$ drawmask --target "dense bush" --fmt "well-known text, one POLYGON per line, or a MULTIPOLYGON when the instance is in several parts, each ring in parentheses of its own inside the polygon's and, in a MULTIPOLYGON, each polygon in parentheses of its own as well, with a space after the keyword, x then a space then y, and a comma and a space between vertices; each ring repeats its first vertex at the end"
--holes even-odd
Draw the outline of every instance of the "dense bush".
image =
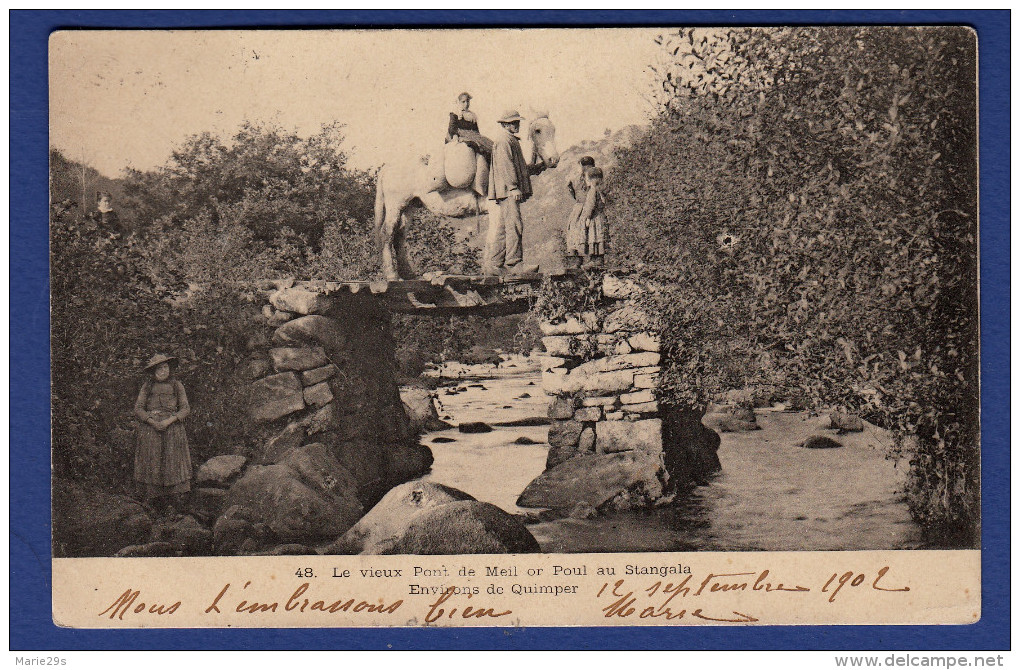
POLYGON ((892 429, 911 465, 910 502, 915 517, 941 544, 975 543, 979 512, 978 457, 978 354, 976 184, 975 42, 973 32, 960 28, 787 28, 781 29, 683 30, 661 37, 659 115, 648 134, 618 155, 608 197, 618 264, 630 265, 669 285, 652 309, 663 332, 667 363, 663 391, 672 401, 697 407, 721 391, 749 386, 772 389, 807 405, 845 405, 892 429))
POLYGON ((119 488, 129 483, 133 453, 131 410, 143 379, 141 366, 156 351, 171 352, 180 358, 178 374, 186 386, 193 411, 187 424, 195 460, 232 451, 246 440, 246 426, 233 375, 237 365, 257 343, 250 340, 259 311, 251 280, 273 264, 276 254, 253 243, 250 233, 240 228, 222 230, 205 215, 189 221, 181 229, 159 230, 159 235, 121 239, 86 219, 65 216, 51 222, 51 314, 53 389, 53 452, 56 474, 119 488))
POLYGON ((285 228, 307 235, 316 244, 328 223, 371 220, 374 206, 374 180, 371 175, 348 167, 341 124, 328 124, 318 134, 306 139, 276 126, 245 123, 227 142, 207 132, 191 137, 172 153, 166 166, 148 172, 128 171, 125 187, 128 203, 142 226, 164 218, 178 224, 206 212, 217 221, 226 206, 233 219, 253 232, 260 240, 271 240, 285 228))

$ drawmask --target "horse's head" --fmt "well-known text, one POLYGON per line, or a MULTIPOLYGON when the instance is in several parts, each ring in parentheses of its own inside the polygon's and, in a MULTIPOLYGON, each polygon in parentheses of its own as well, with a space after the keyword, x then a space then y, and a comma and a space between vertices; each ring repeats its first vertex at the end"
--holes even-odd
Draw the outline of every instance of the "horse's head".
POLYGON ((530 124, 528 134, 534 148, 533 154, 540 158, 549 168, 555 168, 559 160, 559 155, 555 141, 556 128, 545 113, 537 113, 530 124))

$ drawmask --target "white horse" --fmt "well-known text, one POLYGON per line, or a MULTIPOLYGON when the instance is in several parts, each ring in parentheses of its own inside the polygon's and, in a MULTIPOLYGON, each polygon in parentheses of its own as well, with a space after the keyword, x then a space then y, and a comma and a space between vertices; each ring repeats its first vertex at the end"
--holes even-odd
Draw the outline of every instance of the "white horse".
MULTIPOLYGON (((387 281, 414 278, 405 243, 405 229, 408 220, 407 209, 417 201, 436 214, 456 218, 478 215, 488 211, 487 194, 476 191, 474 185, 463 188, 451 188, 443 176, 442 153, 427 163, 420 160, 405 164, 384 164, 378 174, 375 204, 375 235, 382 252, 382 271, 387 281)), ((536 114, 529 124, 526 136, 532 147, 529 163, 541 165, 540 170, 556 167, 559 157, 555 142, 555 128, 546 114, 536 114)))

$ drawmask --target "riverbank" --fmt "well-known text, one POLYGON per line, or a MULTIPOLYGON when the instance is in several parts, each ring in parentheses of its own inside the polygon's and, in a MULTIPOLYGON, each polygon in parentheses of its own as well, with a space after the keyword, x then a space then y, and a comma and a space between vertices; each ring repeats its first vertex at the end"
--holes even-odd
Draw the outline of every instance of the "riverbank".
MULTIPOLYGON (((583 519, 563 518, 528 525, 545 553, 650 551, 858 550, 916 548, 921 546, 920 531, 910 518, 904 496, 905 467, 886 458, 890 438, 885 430, 866 424, 864 432, 836 435, 825 416, 768 409, 756 411, 760 431, 723 434, 719 454, 723 471, 670 507, 583 519), (811 435, 824 435, 840 441, 841 449, 805 449, 799 445, 811 435)), ((519 357, 499 366, 449 365, 441 370, 445 385, 438 387, 439 413, 455 427, 423 435, 422 442, 431 448, 436 459, 426 479, 450 485, 512 513, 536 513, 516 507, 516 499, 525 486, 545 469, 547 426, 502 425, 545 416, 548 398, 541 390, 539 369, 528 359, 519 357), (461 433, 456 425, 481 421, 493 429, 487 433, 461 433)))

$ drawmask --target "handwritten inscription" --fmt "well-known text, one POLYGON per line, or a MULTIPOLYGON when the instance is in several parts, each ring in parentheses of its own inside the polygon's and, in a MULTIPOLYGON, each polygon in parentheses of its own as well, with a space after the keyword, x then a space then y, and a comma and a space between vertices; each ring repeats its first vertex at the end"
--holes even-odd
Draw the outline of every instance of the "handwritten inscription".
MULTIPOLYGON (((452 620, 458 612, 458 608, 450 608, 449 611, 439 606, 447 602, 454 594, 454 589, 451 587, 444 592, 430 607, 425 617, 425 623, 433 623, 445 617, 452 620)), ((512 610, 497 612, 491 607, 482 607, 474 608, 470 606, 465 606, 461 608, 459 616, 464 619, 497 618, 512 614, 512 610)), ((468 593, 467 598, 471 598, 472 594, 468 593)))
POLYGON ((166 615, 171 615, 180 608, 181 602, 177 601, 169 605, 154 603, 147 603, 140 599, 141 592, 129 588, 117 597, 111 605, 99 613, 100 618, 108 614, 110 619, 124 620, 125 613, 137 615, 144 614, 161 616, 166 615))
MULTIPOLYGON (((261 602, 244 599, 239 600, 233 608, 234 612, 253 614, 282 611, 287 612, 321 611, 331 613, 344 612, 363 613, 380 613, 393 614, 402 604, 403 600, 397 600, 388 605, 381 599, 375 603, 355 598, 340 598, 330 601, 326 598, 318 599, 303 597, 310 587, 310 583, 306 582, 299 586, 283 604, 278 601, 261 602)), ((228 582, 205 610, 205 614, 221 613, 221 602, 232 587, 228 582)), ((252 584, 248 580, 240 590, 244 591, 252 584)), ((230 608, 228 604, 224 603, 224 607, 230 608)))
MULTIPOLYGON (((743 592, 771 594, 780 592, 802 594, 813 592, 811 588, 798 584, 789 584, 773 579, 768 568, 759 572, 711 573, 699 581, 691 574, 676 582, 659 580, 644 588, 630 586, 624 578, 612 583, 604 582, 595 598, 611 600, 601 610, 605 618, 625 618, 633 616, 643 619, 681 620, 687 617, 717 622, 736 623, 751 623, 759 621, 755 616, 734 610, 727 613, 707 614, 704 607, 690 608, 679 605, 686 598, 696 598, 718 593, 743 592)), ((835 603, 836 596, 844 586, 857 587, 865 583, 868 577, 863 573, 849 571, 840 575, 836 572, 818 591, 828 594, 828 603, 835 603)), ((879 586, 890 570, 887 566, 879 570, 871 583, 872 590, 891 592, 909 592, 909 587, 879 586)))
MULTIPOLYGON (((373 603, 363 599, 342 597, 336 599, 305 597, 312 585, 307 582, 303 583, 285 600, 251 600, 239 597, 235 592, 245 593, 252 582, 248 580, 239 590, 227 582, 204 610, 206 615, 222 614, 224 610, 241 614, 257 614, 293 612, 360 613, 394 614, 405 602, 399 599, 387 604, 382 598, 373 603)), ((485 605, 460 605, 453 607, 450 601, 458 592, 458 588, 450 587, 443 590, 429 607, 424 618, 426 624, 457 617, 465 619, 498 618, 512 614, 512 610, 485 605)), ((97 616, 124 621, 125 614, 171 615, 180 609, 182 602, 177 601, 169 605, 157 603, 148 603, 141 599, 141 592, 128 588, 97 616)), ((471 598, 473 594, 469 592, 466 598, 471 598)))
MULTIPOLYGON (((513 605, 527 599, 592 594, 604 619, 649 619, 664 622, 690 622, 701 621, 740 624, 761 622, 761 611, 750 612, 761 597, 786 607, 800 598, 821 598, 829 604, 836 603, 851 590, 868 590, 889 593, 910 591, 910 587, 897 582, 888 565, 874 572, 852 570, 832 573, 825 582, 778 576, 771 570, 695 573, 687 566, 680 564, 650 569, 627 564, 626 577, 602 583, 595 593, 595 584, 555 582, 521 582, 513 579, 526 569, 500 565, 486 568, 483 576, 496 580, 486 585, 469 583, 475 572, 462 567, 455 572, 444 565, 428 568, 414 567, 410 569, 378 568, 343 572, 365 573, 364 585, 390 583, 376 594, 401 593, 414 597, 409 605, 401 598, 344 594, 329 586, 341 583, 329 578, 320 586, 314 578, 304 579, 292 591, 280 593, 254 581, 228 582, 199 602, 191 601, 189 613, 210 617, 242 615, 268 622, 275 616, 317 613, 389 616, 411 608, 411 620, 434 626, 467 619, 477 623, 505 618, 514 613, 513 605), (455 577, 465 581, 458 585, 426 583, 427 578, 455 577), (514 583, 499 585, 500 578, 514 583)), ((99 617, 120 621, 136 619, 163 620, 187 608, 183 598, 152 597, 139 589, 127 588, 97 612, 99 617)), ((600 567, 554 565, 547 569, 551 578, 611 574, 600 567)), ((566 600, 565 605, 580 607, 591 600, 566 600)), ((538 576, 539 568, 526 568, 528 573, 538 576)))

